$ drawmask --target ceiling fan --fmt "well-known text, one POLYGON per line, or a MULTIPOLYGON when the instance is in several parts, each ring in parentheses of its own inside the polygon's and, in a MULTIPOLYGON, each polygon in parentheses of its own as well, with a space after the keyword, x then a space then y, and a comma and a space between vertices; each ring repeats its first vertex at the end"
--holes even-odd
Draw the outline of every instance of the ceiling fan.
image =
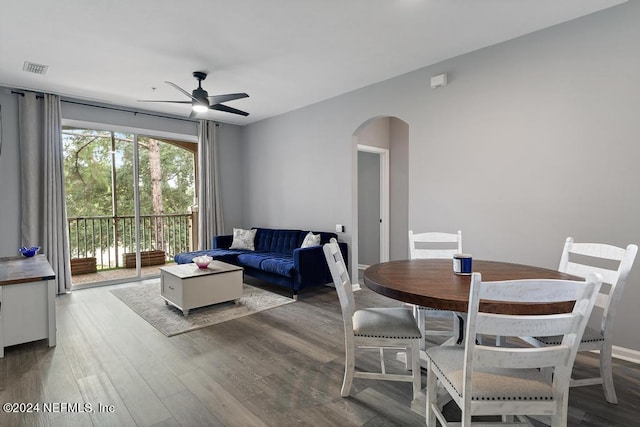
POLYGON ((201 82, 207 78, 207 73, 197 71, 192 74, 198 81, 198 88, 194 89, 191 94, 177 85, 169 81, 164 81, 191 99, 190 101, 168 101, 146 100, 139 100, 139 102, 159 102, 185 104, 192 104, 192 111, 189 117, 193 117, 198 113, 206 112, 210 109, 220 111, 236 114, 248 117, 249 113, 227 106, 221 103, 225 102, 248 97, 249 95, 245 93, 238 93, 218 95, 209 96, 207 91, 201 87, 201 82))

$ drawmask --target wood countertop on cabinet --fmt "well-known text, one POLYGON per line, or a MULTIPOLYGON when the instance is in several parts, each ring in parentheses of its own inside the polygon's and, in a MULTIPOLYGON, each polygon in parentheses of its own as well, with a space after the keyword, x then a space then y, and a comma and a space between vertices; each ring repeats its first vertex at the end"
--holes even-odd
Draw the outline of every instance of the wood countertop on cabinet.
POLYGON ((32 257, 20 257, 0 258, 0 286, 55 279, 55 274, 45 255, 39 254, 32 257))

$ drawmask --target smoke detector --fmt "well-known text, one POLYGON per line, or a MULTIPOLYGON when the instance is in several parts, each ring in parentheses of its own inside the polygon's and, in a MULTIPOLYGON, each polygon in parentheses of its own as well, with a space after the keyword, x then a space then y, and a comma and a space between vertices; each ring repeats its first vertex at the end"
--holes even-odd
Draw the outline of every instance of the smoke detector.
POLYGON ((25 61, 23 67, 24 71, 33 73, 43 75, 45 74, 48 68, 48 66, 46 65, 34 63, 27 61, 25 61))

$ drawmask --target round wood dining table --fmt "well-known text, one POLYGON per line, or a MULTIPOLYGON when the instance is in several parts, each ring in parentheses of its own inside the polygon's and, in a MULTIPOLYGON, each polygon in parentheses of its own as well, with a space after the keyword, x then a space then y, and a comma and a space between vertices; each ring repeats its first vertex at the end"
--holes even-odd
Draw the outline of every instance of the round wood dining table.
MULTIPOLYGON (((364 284, 375 292, 393 299, 421 306, 463 313, 467 313, 470 288, 470 276, 454 274, 452 260, 442 259, 417 259, 392 261, 373 265, 364 270, 364 284)), ((585 279, 554 270, 532 266, 503 262, 476 260, 472 262, 473 271, 481 273, 483 281, 496 281, 526 279, 548 279, 581 280, 585 279)), ((484 303, 481 300, 480 311, 504 314, 526 314, 531 315, 570 312, 574 306, 572 301, 561 303, 484 303)))

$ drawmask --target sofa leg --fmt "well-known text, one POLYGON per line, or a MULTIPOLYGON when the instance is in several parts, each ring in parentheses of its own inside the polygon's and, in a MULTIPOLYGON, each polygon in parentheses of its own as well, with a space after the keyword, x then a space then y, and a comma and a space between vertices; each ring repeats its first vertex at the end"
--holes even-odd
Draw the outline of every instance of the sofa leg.
POLYGON ((298 292, 294 290, 293 292, 292 299, 295 301, 299 300, 298 299, 298 292))

